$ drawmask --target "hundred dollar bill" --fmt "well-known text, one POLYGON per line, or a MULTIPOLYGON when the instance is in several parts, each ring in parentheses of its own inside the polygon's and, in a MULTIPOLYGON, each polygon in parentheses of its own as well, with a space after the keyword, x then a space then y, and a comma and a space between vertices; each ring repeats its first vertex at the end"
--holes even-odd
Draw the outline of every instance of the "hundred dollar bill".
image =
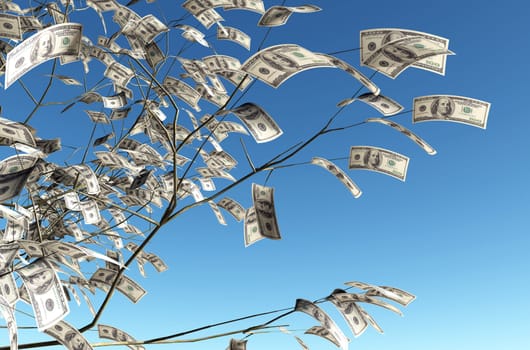
POLYGON ((252 56, 241 66, 241 70, 255 77, 276 88, 286 80, 295 74, 308 69, 320 67, 329 67, 334 66, 327 58, 314 53, 304 48, 294 44, 284 44, 269 47, 258 52, 252 56))
POLYGON ((270 115, 259 106, 253 103, 245 103, 231 110, 246 126, 257 143, 262 143, 271 141, 277 138, 283 134, 283 132, 270 115))
POLYGON ((322 9, 314 5, 304 5, 302 6, 293 7, 277 6, 273 6, 268 9, 262 16, 258 22, 258 26, 265 26, 267 27, 280 26, 285 24, 293 13, 310 13, 320 11, 322 9))
POLYGON ((219 223, 226 226, 227 224, 223 216, 216 203, 212 201, 208 201, 208 203, 215 215, 219 223))
POLYGON ((121 343, 119 344, 127 345, 130 349, 135 350, 141 350, 146 349, 140 345, 133 345, 137 341, 132 336, 120 329, 109 325, 98 324, 98 337, 103 338, 114 340, 121 343))
POLYGON ((371 93, 367 93, 359 96, 355 98, 369 105, 377 110, 385 116, 389 116, 394 115, 402 111, 405 108, 395 101, 388 97, 381 95, 375 95, 371 93))
POLYGON ((44 258, 41 258, 32 262, 32 263, 17 270, 17 273, 21 276, 30 298, 39 331, 46 329, 60 321, 70 312, 65 294, 59 279, 52 265, 44 258))
POLYGON ((6 119, 0 117, 0 145, 7 145, 9 146, 15 143, 20 143, 36 148, 36 142, 34 137, 29 128, 23 124, 6 119))
MULTIPOLYGON (((0 294, 0 312, 2 316, 6 322, 6 328, 8 329, 10 342, 10 350, 18 350, 18 335, 16 319, 13 312, 13 308, 4 297, 0 294)), ((15 287, 16 290, 16 284, 15 287)))
POLYGON ((196 110, 200 110, 197 104, 201 97, 200 93, 187 84, 182 81, 169 76, 164 79, 162 86, 171 94, 175 95, 196 110))
POLYGON ((55 325, 44 330, 44 332, 54 338, 62 344, 69 350, 94 350, 90 344, 76 328, 64 321, 60 321, 55 325))
POLYGON ((364 121, 369 122, 375 122, 387 125, 400 132, 406 136, 418 145, 425 151, 430 155, 434 155, 438 152, 424 140, 412 132, 408 129, 404 127, 399 124, 387 119, 379 118, 369 118, 364 121))
MULTIPOLYGON (((431 41, 438 43, 443 49, 448 50, 449 43, 449 39, 427 33, 405 29, 389 28, 380 28, 376 29, 371 29, 360 31, 360 38, 361 48, 360 52, 361 56, 361 62, 362 66, 371 54, 383 46, 396 40, 408 37, 423 37, 431 41)), ((445 75, 446 55, 436 55, 415 62, 410 66, 431 71, 438 74, 445 75)))
POLYGON ((237 221, 241 221, 243 220, 245 215, 245 211, 243 207, 239 203, 232 199, 227 197, 224 197, 216 204, 220 207, 228 211, 237 221))
POLYGON ((219 23, 219 22, 224 20, 220 14, 216 11, 213 9, 207 9, 199 14, 194 16, 204 27, 208 29, 215 23, 219 23))
POLYGON ((5 81, 5 90, 24 74, 38 65, 50 59, 66 55, 75 56, 79 54, 82 31, 82 25, 74 23, 67 23, 63 24, 57 24, 41 30, 18 45, 7 54, 5 81))
POLYGON ((488 115, 490 107, 490 103, 467 97, 447 95, 431 95, 429 96, 416 97, 413 102, 413 123, 417 122, 437 120, 443 120, 461 123, 485 129, 487 124, 488 115))
POLYGON ((36 167, 37 159, 28 155, 17 155, 7 158, 0 162, 0 203, 18 195, 22 190, 36 167))
POLYGON ((274 188, 263 186, 253 183, 252 186, 253 207, 255 208, 260 234, 270 239, 281 239, 281 237, 276 216, 274 202, 274 188))
POLYGON ((232 338, 230 341, 228 348, 225 350, 246 350, 246 348, 247 340, 237 340, 232 338))
POLYGON ((343 70, 352 76, 364 85, 373 94, 377 96, 380 92, 380 88, 376 85, 359 71, 352 66, 346 62, 333 56, 324 54, 318 54, 319 56, 327 58, 331 64, 335 67, 343 70))
POLYGON ((395 301, 404 306, 406 306, 415 299, 415 296, 407 292, 400 289, 394 287, 382 286, 378 286, 361 282, 355 281, 351 281, 344 284, 364 290, 366 290, 366 295, 373 296, 377 296, 384 297, 391 300, 395 301))
POLYGON ((398 308, 391 304, 385 302, 376 298, 369 296, 365 294, 360 294, 348 293, 341 289, 336 289, 332 294, 334 298, 341 302, 363 302, 373 304, 387 309, 396 313, 401 316, 403 316, 402 312, 398 308))
POLYGON ((217 40, 229 40, 234 42, 240 45, 250 51, 251 40, 250 36, 240 30, 236 28, 224 26, 218 26, 217 31, 217 40))
POLYGON ((349 190, 355 198, 357 198, 363 193, 359 188, 350 178, 344 171, 328 160, 324 158, 318 157, 312 157, 311 164, 317 165, 327 170, 343 183, 349 190))
POLYGON ((266 237, 261 234, 259 227, 259 224, 258 224, 256 212, 254 207, 250 207, 250 208, 246 210, 244 218, 244 238, 245 248, 256 242, 266 237))
POLYGON ((12 272, 8 269, 0 270, 0 296, 4 298, 7 303, 11 306, 15 305, 19 298, 18 288, 12 272))
POLYGON ((247 10, 259 13, 264 13, 265 11, 263 0, 230 0, 231 4, 223 6, 224 11, 225 10, 232 10, 236 9, 247 10))
POLYGON ((22 40, 22 32, 20 20, 20 17, 3 13, 0 16, 0 37, 8 38, 15 40, 22 40))
POLYGON ((405 181, 409 158, 400 154, 385 149, 369 146, 352 146, 350 150, 349 163, 349 169, 364 169, 378 172, 392 176, 401 180, 405 181))
POLYGON ((364 64, 391 78, 395 78, 403 71, 414 63, 424 59, 440 55, 451 55, 454 53, 447 49, 440 43, 420 36, 414 37, 407 37, 390 42, 374 52, 367 58, 364 64))
POLYGON ((327 298, 336 306, 348 324, 354 335, 356 337, 360 336, 366 329, 368 325, 368 323, 363 316, 357 305, 356 305, 354 301, 341 300, 335 296, 335 292, 327 298))
POLYGON ((342 331, 331 318, 328 314, 312 302, 304 299, 297 299, 295 306, 295 311, 303 312, 317 320, 333 337, 336 341, 333 343, 338 343, 339 348, 343 350, 347 350, 349 341, 342 331))
MULTIPOLYGON (((122 293, 134 303, 137 303, 147 292, 139 285, 128 277, 123 275, 120 278, 117 284, 117 289, 122 293)), ((96 271, 95 271, 89 281, 99 283, 106 287, 110 287, 114 281, 117 275, 116 271, 110 270, 104 268, 100 268, 96 271)))
POLYGON ((340 345, 338 341, 330 332, 330 331, 325 328, 321 326, 313 326, 304 332, 304 334, 309 334, 318 336, 329 341, 335 345, 335 346, 339 347, 340 345))

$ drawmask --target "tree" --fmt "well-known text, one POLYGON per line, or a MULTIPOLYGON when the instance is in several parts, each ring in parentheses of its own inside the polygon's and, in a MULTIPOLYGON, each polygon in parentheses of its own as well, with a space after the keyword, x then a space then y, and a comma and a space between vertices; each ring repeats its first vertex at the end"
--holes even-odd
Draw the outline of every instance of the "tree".
MULTIPOLYGON (((189 14, 177 19, 161 20, 143 13, 139 15, 114 1, 92 1, 90 9, 67 1, 64 5, 39 4, 31 13, 43 23, 59 23, 66 12, 73 23, 84 23, 83 34, 95 42, 101 28, 107 27, 110 39, 98 39, 98 46, 83 40, 79 52, 59 51, 58 44, 68 38, 65 50, 72 50, 70 43, 80 39, 75 25, 43 28, 31 20, 6 18, 20 23, 25 41, 7 56, 6 70, 8 93, 16 89, 34 103, 24 117, 3 124, 17 136, 4 135, 6 145, 15 146, 16 155, 5 162, 6 181, 15 183, 4 197, 6 255, 22 248, 22 256, 6 260, 7 276, 21 276, 16 283, 22 293, 32 282, 32 276, 60 267, 75 277, 61 280, 66 289, 56 288, 54 293, 81 297, 92 289, 100 289, 93 299, 96 314, 90 322, 74 326, 83 332, 94 327, 118 289, 132 262, 138 262, 141 268, 149 262, 159 270, 166 268, 161 259, 147 248, 151 240, 160 234, 168 223, 199 206, 210 207, 222 224, 225 219, 218 206, 223 206, 240 219, 244 210, 231 200, 217 201, 236 191, 250 179, 260 179, 250 198, 257 213, 246 212, 247 239, 259 239, 258 233, 279 239, 270 184, 281 169, 309 164, 312 157, 305 152, 326 135, 339 135, 367 122, 361 121, 337 123, 337 116, 354 101, 341 96, 339 106, 333 116, 304 123, 299 141, 286 144, 272 143, 281 135, 280 124, 269 110, 282 108, 250 99, 252 89, 265 89, 274 101, 277 94, 261 80, 277 86, 296 72, 288 68, 292 64, 296 69, 332 67, 352 81, 361 86, 352 96, 385 111, 383 95, 371 81, 375 74, 365 76, 350 65, 301 46, 272 46, 265 43, 256 46, 245 70, 237 71, 237 61, 217 56, 204 57, 204 52, 215 53, 216 46, 206 49, 215 41, 186 25, 189 14), (87 122, 80 130, 92 130, 80 153, 77 142, 64 142, 60 153, 56 136, 38 141, 40 127, 35 124, 36 135, 30 127, 41 114, 55 109, 61 113, 85 117, 87 122), (229 132, 249 133, 237 121, 244 123, 257 143, 272 142, 258 149, 248 136, 237 141, 229 132), (70 60, 69 56, 80 54, 81 61, 61 68, 57 62, 70 60), (44 64, 24 75, 23 67, 31 62, 44 64), (109 255, 104 268, 89 260, 105 261, 97 252, 109 255), (64 90, 63 84, 81 84, 83 88, 64 90), (225 94, 220 92, 228 82, 236 83, 225 94), (43 47, 43 53, 31 53, 30 47, 43 47), (242 86, 249 75, 254 81, 243 90, 242 86), (174 33, 182 33, 185 40, 174 41, 174 33), (293 62, 293 58, 302 57, 311 61, 293 62), (75 265, 81 257, 83 273, 75 265), (215 103, 197 102, 200 96, 215 103), (40 78, 35 81, 26 81, 31 74, 40 78), (89 62, 89 56, 104 63, 89 62), (186 71, 179 77, 181 63, 186 71), (195 54, 204 61, 192 61, 195 54), (231 172, 236 158, 239 166, 231 172), (31 220, 36 211, 41 218, 31 220), (101 24, 95 10, 100 10, 101 24), (113 11, 116 24, 110 21, 113 11), (32 156, 18 155, 29 151, 32 156), (15 170, 10 167, 22 162, 15 170), (81 277, 92 276, 87 282, 81 277), (73 144, 73 151, 65 146, 73 144)), ((408 159, 396 153, 373 147, 347 149, 350 167, 385 172, 404 180, 408 159), (373 157, 375 169, 363 156, 373 157)), ((380 47, 376 45, 373 58, 388 57, 390 51, 409 53, 421 43, 423 49, 411 54, 427 58, 450 54, 446 46, 430 47, 424 44, 441 43, 401 32, 380 47)), ((314 161, 324 166, 348 186, 355 198, 361 193, 335 165, 318 158, 314 161)), ((386 124, 414 139, 428 152, 429 146, 398 124, 386 124)), ((236 33, 236 41, 245 37, 229 27, 216 24, 220 36, 236 33)), ((293 17, 311 15, 297 12, 313 12, 318 8, 306 7, 294 9, 293 17)), ((447 99, 430 97, 427 104, 447 104, 447 99)), ((59 330, 55 336, 68 344, 71 336, 59 330)), ((408 67, 401 57, 390 56, 393 64, 408 67)), ((135 301, 143 295, 140 288, 128 295, 135 301)), ((288 17, 285 7, 273 19, 288 17)), ((236 330, 263 330, 250 325, 236 330)), ((271 28, 267 26, 262 33, 266 40, 271 28)), ((38 298, 41 293, 29 291, 29 297, 38 298)), ((202 12, 196 16, 204 20, 207 16, 202 12)), ((385 70, 386 66, 379 62, 378 69, 385 70)), ((395 116, 402 110, 397 109, 390 115, 395 116)), ((475 101, 484 110, 488 107, 475 101)), ((42 319, 41 328, 48 326, 42 319)), ((51 345, 47 342, 32 346, 51 345)))

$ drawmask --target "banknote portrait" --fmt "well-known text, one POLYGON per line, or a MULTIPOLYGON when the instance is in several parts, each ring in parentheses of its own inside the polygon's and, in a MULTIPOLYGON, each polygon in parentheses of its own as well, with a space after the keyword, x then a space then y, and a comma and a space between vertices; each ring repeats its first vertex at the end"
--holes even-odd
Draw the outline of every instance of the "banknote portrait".
POLYGON ((365 166, 368 168, 378 168, 381 164, 382 158, 381 160, 381 155, 379 150, 371 149, 364 154, 364 158, 363 158, 365 166))
POLYGON ((394 41, 405 37, 405 33, 404 35, 401 31, 391 31, 384 35, 384 36, 381 42, 381 46, 382 44, 383 46, 389 43, 394 41))
POLYGON ((43 294, 47 292, 52 286, 54 282, 54 272, 51 268, 43 267, 42 269, 38 270, 25 278, 25 284, 28 289, 34 293, 39 294, 43 294))
POLYGON ((66 344, 69 349, 74 350, 82 350, 89 349, 86 340, 82 335, 77 332, 73 331, 69 331, 69 332, 65 334, 64 339, 66 344))
POLYGON ((446 118, 450 117, 454 113, 455 107, 454 103, 452 99, 448 97, 440 97, 436 99, 435 99, 431 105, 431 112, 432 116, 442 117, 446 118))
POLYGON ((46 32, 45 30, 35 43, 33 48, 31 52, 30 58, 31 62, 39 62, 50 58, 54 51, 55 35, 51 32, 46 32))
POLYGON ((388 45, 381 48, 383 55, 388 58, 394 62, 401 63, 411 63, 417 60, 417 56, 414 52, 403 46, 397 45, 388 45))
POLYGON ((285 72, 294 72, 298 70, 298 64, 290 58, 280 52, 270 51, 266 51, 262 53, 261 58, 271 67, 277 70, 285 72))

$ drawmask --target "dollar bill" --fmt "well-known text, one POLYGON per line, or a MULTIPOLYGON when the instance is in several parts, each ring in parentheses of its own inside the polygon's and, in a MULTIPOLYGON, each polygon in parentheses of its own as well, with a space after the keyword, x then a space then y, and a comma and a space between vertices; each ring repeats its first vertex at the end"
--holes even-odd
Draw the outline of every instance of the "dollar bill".
POLYGON ((244 218, 244 238, 245 248, 256 242, 264 238, 260 231, 259 226, 257 219, 257 215, 254 207, 250 207, 250 208, 246 210, 244 218))
POLYGON ((306 314, 312 317, 320 323, 330 334, 335 339, 334 343, 338 343, 339 348, 343 350, 347 350, 349 341, 348 339, 341 330, 326 312, 325 312, 314 303, 308 300, 302 299, 297 299, 295 306, 295 311, 301 312, 306 314))
POLYGON ((15 40, 22 40, 22 32, 20 20, 19 16, 2 13, 0 15, 0 37, 8 38, 15 40))
MULTIPOLYGON (((405 29, 391 28, 379 28, 375 29, 371 29, 360 31, 360 38, 361 48, 360 52, 361 58, 361 63, 363 66, 372 53, 378 50, 383 46, 396 40, 408 37, 422 37, 436 43, 443 49, 448 50, 449 43, 449 39, 427 33, 405 29)), ((443 75, 445 74, 446 59, 447 55, 436 55, 425 58, 413 63, 411 66, 417 68, 426 70, 443 75)))
POLYGON ((378 286, 362 282, 357 281, 345 282, 346 285, 358 288, 366 291, 366 295, 371 296, 377 296, 384 297, 391 300, 395 301, 404 306, 406 306, 415 299, 415 296, 407 292, 400 289, 394 287, 382 286, 378 286))
POLYGON ((257 220, 259 227, 260 234, 270 239, 281 239, 281 237, 277 221, 274 203, 274 188, 263 186, 253 183, 252 186, 252 190, 253 206, 255 209, 257 220))
MULTIPOLYGON (((6 327, 8 331, 9 335, 10 343, 10 350, 18 350, 18 330, 15 315, 14 317, 13 309, 12 305, 5 299, 3 295, 0 295, 0 312, 4 319, 6 323, 6 327)), ((18 295, 18 289, 17 291, 17 297, 18 295)), ((15 284, 15 289, 17 289, 16 286, 15 284)))
POLYGON ((27 72, 47 60, 65 55, 76 56, 79 54, 82 31, 82 25, 74 23, 65 23, 51 26, 39 31, 18 45, 7 54, 5 81, 5 90, 27 72))
POLYGON ((448 95, 432 95, 428 96, 416 97, 413 102, 413 123, 417 122, 437 120, 443 120, 461 123, 485 129, 486 127, 490 107, 490 103, 467 97, 448 95))
MULTIPOLYGON (((147 292, 139 285, 128 277, 124 275, 119 278, 116 288, 134 303, 137 303, 147 292)), ((90 279, 91 282, 95 282, 104 285, 102 286, 110 287, 116 278, 117 272, 115 271, 103 268, 99 268, 92 276, 90 279)))
POLYGON ((350 149, 349 164, 349 169, 364 169, 378 172, 392 176, 403 181, 405 181, 409 158, 400 154, 385 149, 369 146, 352 146, 350 149))
POLYGON ((226 226, 227 224, 221 212, 215 202, 211 201, 208 201, 208 203, 215 215, 219 223, 226 226))
POLYGON ((217 26, 217 40, 229 40, 238 44, 250 51, 251 41, 250 36, 240 30, 236 28, 224 26, 217 26))
POLYGON ((230 338, 230 342, 228 347, 227 350, 246 350, 246 348, 247 340, 237 340, 232 338, 231 340, 230 338))
POLYGON ((364 121, 369 122, 375 122, 387 125, 400 132, 406 136, 414 142, 430 155, 434 155, 437 153, 436 150, 420 137, 401 125, 390 120, 381 118, 369 118, 364 121))
POLYGON ((329 67, 333 66, 327 58, 314 53, 304 48, 294 44, 284 44, 269 47, 258 52, 252 56, 241 66, 241 70, 266 83, 276 88, 289 78, 295 74, 308 69, 320 67, 329 67))
POLYGON ((359 305, 356 305, 357 307, 360 311, 362 315, 369 324, 380 333, 384 333, 383 329, 378 325, 374 318, 359 305))
POLYGON ((102 219, 99 209, 96 202, 97 201, 91 200, 80 201, 79 203, 82 215, 83 215, 84 220, 85 224, 95 224, 99 223, 102 219))
POLYGON ((69 350, 76 350, 80 349, 85 350, 91 350, 93 349, 89 342, 83 336, 76 328, 64 321, 61 321, 56 324, 44 330, 44 332, 54 338, 62 344, 69 350))
POLYGON ((219 169, 204 167, 198 167, 200 168, 196 168, 196 170, 202 177, 207 178, 217 177, 218 178, 223 178, 232 181, 236 181, 236 179, 226 171, 219 169))
POLYGON ((390 98, 380 94, 379 95, 375 95, 371 93, 366 93, 357 97, 356 99, 365 103, 369 105, 378 111, 385 116, 389 116, 394 115, 402 111, 405 108, 395 101, 390 98))
POLYGON ((224 197, 216 204, 220 207, 224 209, 230 213, 237 221, 241 221, 244 219, 245 215, 245 211, 243 207, 236 201, 231 198, 227 197, 224 197))
POLYGON ((393 305, 385 302, 376 298, 363 294, 348 293, 343 290, 339 289, 332 293, 333 297, 340 302, 363 302, 368 303, 382 307, 387 309, 401 316, 403 316, 401 311, 393 305))
POLYGON ((34 261, 29 265, 23 267, 17 270, 23 281, 29 295, 34 312, 38 330, 42 331, 52 326, 63 319, 69 312, 68 303, 61 284, 56 272, 51 264, 45 258, 41 258, 34 261))
POLYGON ((356 305, 354 301, 341 300, 335 296, 335 292, 327 299, 331 301, 340 312, 350 328, 355 337, 359 336, 367 329, 368 323, 363 316, 357 305, 356 305))
POLYGON ((169 268, 168 267, 162 259, 158 256, 152 253, 147 253, 146 252, 145 257, 154 267, 159 273, 165 271, 169 268))
POLYGON ((270 115, 259 106, 253 103, 245 103, 230 111, 237 116, 249 130, 251 134, 257 143, 262 143, 271 141, 277 138, 283 134, 283 132, 270 115))
POLYGON ((175 95, 196 110, 198 109, 198 103, 201 97, 200 93, 187 84, 182 81, 169 76, 164 79, 162 86, 171 94, 175 95))
POLYGON ((114 340, 124 345, 127 345, 130 349, 135 350, 141 350, 146 349, 142 346, 133 344, 137 342, 136 339, 124 331, 116 327, 110 326, 111 325, 98 324, 98 337, 102 338, 114 340))
POLYGON ((161 49, 160 48, 156 43, 157 42, 152 42, 150 43, 145 45, 144 49, 147 62, 150 67, 154 70, 159 63, 165 60, 165 56, 161 49))
POLYGON ((199 14, 194 16, 204 27, 208 29, 215 23, 217 23, 224 20, 220 14, 216 11, 213 9, 207 9, 199 14))
POLYGON ((236 9, 247 10, 259 13, 264 13, 265 11, 263 0, 230 0, 231 4, 223 6, 224 11, 225 10, 232 10, 236 9))
POLYGON ((126 87, 135 74, 133 70, 125 66, 118 62, 113 62, 108 64, 107 68, 104 73, 104 76, 114 81, 114 83, 120 86, 126 87))
POLYGON ((36 148, 36 142, 34 137, 32 133, 28 127, 20 123, 14 122, 7 119, 0 118, 0 145, 7 145, 9 146, 15 143, 19 143, 23 144, 36 148))
POLYGON ((322 9, 314 5, 304 5, 302 6, 293 7, 277 6, 273 6, 268 9, 262 16, 258 22, 258 26, 272 27, 284 25, 288 20, 290 16, 294 13, 310 13, 320 11, 322 9))
POLYGON ((33 156, 16 155, 15 156, 9 157, 0 162, 0 201, 3 202, 20 194, 36 167, 37 161, 33 156))
POLYGON ((12 272, 11 273, 9 269, 0 270, 0 296, 3 297, 6 302, 11 306, 15 305, 19 298, 18 288, 12 272))
POLYGON ((345 185, 355 198, 357 198, 363 193, 359 188, 344 171, 328 160, 324 158, 318 157, 312 157, 311 164, 317 165, 327 170, 336 177, 339 181, 345 185))
POLYGON ((309 334, 318 336, 329 341, 335 345, 335 346, 339 347, 340 345, 338 341, 330 332, 330 331, 325 328, 321 326, 313 326, 304 332, 305 334, 309 334))
POLYGON ((440 55, 447 55, 454 54, 450 51, 445 49, 441 49, 438 43, 430 41, 422 37, 406 37, 408 38, 399 39, 388 44, 382 47, 369 56, 365 63, 365 65, 370 67, 387 76, 394 79, 403 71, 414 63, 422 59, 440 55))

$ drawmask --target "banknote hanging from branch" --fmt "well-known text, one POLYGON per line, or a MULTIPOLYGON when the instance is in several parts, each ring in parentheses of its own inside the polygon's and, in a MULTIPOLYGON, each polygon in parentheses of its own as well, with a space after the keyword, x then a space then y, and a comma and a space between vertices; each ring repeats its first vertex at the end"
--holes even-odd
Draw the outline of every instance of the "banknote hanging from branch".
MULTIPOLYGON (((0 160, 0 215, 5 223, 0 244, 0 310, 10 337, 9 348, 51 346, 59 343, 70 349, 92 349, 91 341, 83 333, 97 328, 99 337, 138 349, 159 340, 139 340, 117 326, 101 324, 98 320, 116 291, 125 295, 132 303, 139 303, 148 290, 125 273, 134 261, 143 277, 148 263, 161 273, 169 268, 158 254, 146 251, 147 245, 166 225, 187 210, 207 203, 220 224, 227 225, 226 212, 242 225, 245 248, 263 239, 282 239, 274 198, 275 188, 264 183, 253 183, 244 202, 252 202, 248 208, 227 195, 231 189, 258 174, 278 170, 324 135, 349 129, 332 126, 333 116, 309 138, 258 164, 241 141, 244 159, 235 159, 222 144, 235 133, 256 143, 282 142, 282 119, 267 112, 270 101, 240 101, 256 82, 276 88, 302 71, 319 68, 337 68, 358 82, 360 92, 337 103, 338 113, 357 100, 370 106, 383 116, 362 122, 385 125, 403 134, 431 156, 437 151, 416 133, 389 119, 403 113, 404 107, 381 92, 380 88, 353 63, 291 43, 257 48, 250 29, 240 28, 238 23, 223 24, 222 11, 243 10, 260 14, 256 25, 268 31, 278 26, 287 25, 291 16, 305 16, 322 10, 311 4, 290 7, 277 4, 267 7, 262 0, 186 0, 174 9, 188 14, 176 20, 161 20, 145 3, 138 14, 132 7, 139 1, 99 0, 23 1, 0 1, 0 63, 4 81, 3 101, 15 94, 26 94, 35 103, 28 115, 17 115, 18 108, 4 110, 10 119, 0 118, 0 144, 15 153, 0 160), (62 83, 62 113, 82 115, 93 123, 93 130, 80 155, 70 159, 71 150, 63 149, 61 134, 72 131, 59 128, 54 139, 41 139, 31 120, 48 106, 46 100, 54 81, 62 83), (54 340, 38 343, 18 344, 15 311, 21 302, 32 306, 37 330, 47 334, 54 340), (86 326, 67 323, 71 301, 86 305, 93 318, 86 326), (249 51, 249 57, 236 57, 213 50, 215 40, 231 42, 249 51), (212 54, 190 58, 184 48, 199 45, 212 54), (38 96, 25 82, 38 79, 48 85, 38 96), (102 303, 94 300, 96 290, 104 296, 102 303)), ((447 38, 408 29, 380 28, 360 31, 360 65, 394 79, 409 67, 444 75, 448 56, 453 54, 447 38)), ((274 319, 280 319, 295 311, 307 314, 319 323, 304 333, 321 337, 343 350, 348 349, 349 338, 318 304, 328 302, 342 314, 355 338, 369 326, 383 332, 372 316, 360 306, 364 303, 379 306, 401 315, 401 311, 388 301, 406 306, 416 297, 398 288, 348 281, 348 287, 362 290, 355 294, 339 288, 317 302, 298 298, 292 310, 274 319)), ((486 129, 490 104, 474 98, 441 94, 415 97, 412 103, 412 122, 451 121, 486 129)), ((349 169, 371 170, 405 181, 410 159, 405 155, 373 145, 353 145, 343 151, 349 169)), ((335 176, 356 199, 363 194, 353 171, 347 172, 321 154, 296 165, 316 164, 335 176)), ((255 331, 269 327, 269 322, 241 330, 242 339, 227 339, 229 349, 246 349, 248 337, 255 331)), ((302 337, 294 336, 303 349, 309 349, 302 337)))

